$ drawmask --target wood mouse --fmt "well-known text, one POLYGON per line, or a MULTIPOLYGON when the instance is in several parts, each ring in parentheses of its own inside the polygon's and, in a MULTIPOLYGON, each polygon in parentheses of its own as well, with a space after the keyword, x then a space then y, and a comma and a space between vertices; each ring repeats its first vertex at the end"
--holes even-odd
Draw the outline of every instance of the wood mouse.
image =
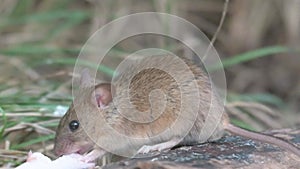
POLYGON ((59 124, 55 140, 54 153, 59 156, 64 154, 77 153, 81 154, 90 152, 87 160, 92 160, 103 155, 109 151, 116 152, 122 155, 130 154, 129 157, 137 153, 146 153, 152 151, 159 151, 172 148, 177 145, 190 145, 213 141, 221 138, 226 131, 233 134, 275 145, 288 151, 292 152, 300 157, 300 149, 294 145, 278 138, 264 134, 243 129, 236 126, 230 123, 228 115, 223 111, 223 107, 216 91, 207 74, 201 66, 188 59, 179 59, 173 56, 149 56, 126 66, 120 71, 114 83, 104 83, 94 86, 88 72, 82 73, 80 88, 73 102, 68 111, 62 118, 59 124), (205 121, 213 126, 203 131, 205 121), (214 107, 214 115, 208 119, 210 109, 214 107), (192 73, 190 77, 187 72, 192 73))

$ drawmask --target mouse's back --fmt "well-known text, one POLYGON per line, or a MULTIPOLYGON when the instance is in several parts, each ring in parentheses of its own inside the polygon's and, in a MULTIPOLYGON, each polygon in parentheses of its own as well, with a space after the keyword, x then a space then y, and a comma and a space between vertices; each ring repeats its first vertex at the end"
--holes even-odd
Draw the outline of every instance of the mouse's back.
POLYGON ((207 74, 200 65, 189 60, 175 57, 176 56, 167 56, 150 56, 134 61, 129 62, 124 67, 124 71, 120 72, 117 78, 113 80, 112 85, 114 89, 113 100, 114 105, 119 112, 125 117, 121 122, 116 124, 122 124, 116 129, 130 136, 147 138, 161 135, 159 142, 168 140, 172 137, 186 137, 181 144, 189 144, 203 142, 210 140, 215 140, 221 137, 224 131, 221 123, 217 125, 215 125, 222 117, 222 104, 218 99, 216 92, 214 91, 207 74), (209 123, 214 123, 207 128, 202 139, 200 134, 209 113, 211 106, 215 106, 216 115, 209 118, 209 123), (125 126, 126 130, 122 127, 125 126), (212 135, 211 137, 206 135, 212 135))

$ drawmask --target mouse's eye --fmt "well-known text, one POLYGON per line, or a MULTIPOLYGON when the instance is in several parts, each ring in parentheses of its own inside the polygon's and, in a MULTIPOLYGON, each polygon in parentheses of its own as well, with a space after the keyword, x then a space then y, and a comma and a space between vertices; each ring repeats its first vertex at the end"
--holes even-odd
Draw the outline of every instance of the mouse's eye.
POLYGON ((80 124, 79 123, 77 120, 73 120, 69 123, 69 127, 72 132, 78 129, 80 124))

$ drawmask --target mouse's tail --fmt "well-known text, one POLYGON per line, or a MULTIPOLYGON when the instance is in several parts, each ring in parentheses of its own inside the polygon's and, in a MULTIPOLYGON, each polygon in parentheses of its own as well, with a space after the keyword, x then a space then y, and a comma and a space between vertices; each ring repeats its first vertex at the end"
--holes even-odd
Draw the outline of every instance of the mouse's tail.
POLYGON ((255 140, 261 141, 264 142, 275 145, 279 147, 289 151, 292 152, 300 157, 300 148, 299 148, 292 144, 286 141, 279 138, 261 133, 258 133, 253 131, 249 131, 233 125, 229 123, 228 125, 227 123, 227 127, 226 129, 231 133, 245 137, 255 140))

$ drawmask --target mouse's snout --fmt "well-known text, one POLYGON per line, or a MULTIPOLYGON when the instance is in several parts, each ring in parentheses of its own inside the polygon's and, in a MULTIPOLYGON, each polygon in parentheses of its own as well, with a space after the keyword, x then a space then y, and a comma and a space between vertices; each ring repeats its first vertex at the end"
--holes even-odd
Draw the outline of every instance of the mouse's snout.
POLYGON ((78 151, 74 149, 72 145, 74 145, 67 139, 58 139, 56 138, 53 151, 56 156, 61 156, 63 155, 72 153, 78 151))
POLYGON ((93 142, 83 141, 72 141, 71 139, 65 138, 63 139, 56 139, 53 151, 56 156, 60 156, 74 153, 83 154, 87 153, 93 149, 94 145, 94 143, 93 142))
POLYGON ((63 155, 64 155, 64 150, 61 145, 60 145, 56 143, 55 142, 53 151, 55 155, 59 157, 63 155))
POLYGON ((54 149, 54 151, 53 151, 56 156, 59 157, 63 155, 63 151, 62 151, 58 149, 54 149))

